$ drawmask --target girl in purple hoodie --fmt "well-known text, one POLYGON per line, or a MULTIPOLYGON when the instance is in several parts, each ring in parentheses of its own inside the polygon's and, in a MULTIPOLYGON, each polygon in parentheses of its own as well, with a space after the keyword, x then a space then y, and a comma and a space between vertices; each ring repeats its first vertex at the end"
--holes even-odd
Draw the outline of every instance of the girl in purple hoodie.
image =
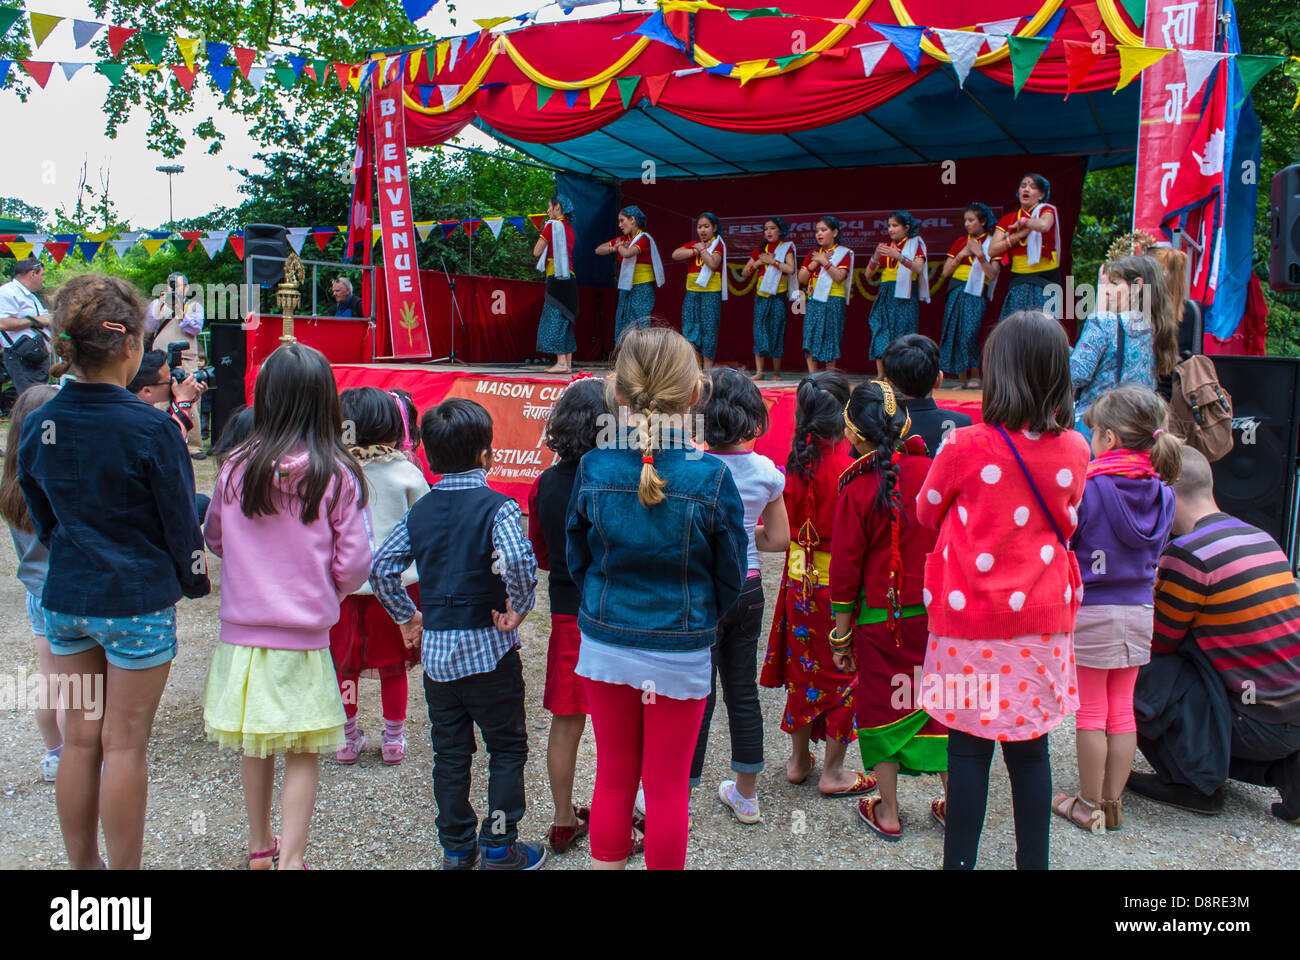
POLYGON ((1075 796, 1058 795, 1053 802, 1054 812, 1095 833, 1122 826, 1121 798, 1137 748, 1133 696, 1139 667, 1149 662, 1154 612, 1153 592, 1159 558, 1168 540, 1175 510, 1174 484, 1181 471, 1183 440, 1169 432, 1167 406, 1150 388, 1123 385, 1100 396, 1085 412, 1094 458, 1089 465, 1073 543, 1084 585, 1074 638, 1080 702, 1075 724, 1080 788, 1075 796))
POLYGON ((210 550, 222 558, 221 630, 206 682, 203 712, 207 736, 222 746, 243 749, 242 778, 250 831, 248 867, 267 870, 278 857, 280 869, 301 869, 318 783, 318 753, 344 746, 345 714, 329 649, 329 631, 339 618, 340 599, 356 591, 368 578, 372 552, 365 523, 366 485, 361 469, 342 442, 340 402, 329 364, 321 353, 297 343, 278 348, 261 368, 254 389, 254 431, 230 455, 219 471, 203 534, 210 550), (281 801, 283 841, 271 833, 275 753, 286 756, 281 801))

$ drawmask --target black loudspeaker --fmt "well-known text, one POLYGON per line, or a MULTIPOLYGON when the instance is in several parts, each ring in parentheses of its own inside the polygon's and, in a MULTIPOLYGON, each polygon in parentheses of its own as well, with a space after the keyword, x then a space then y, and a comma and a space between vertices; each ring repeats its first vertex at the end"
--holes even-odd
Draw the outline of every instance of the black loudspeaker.
POLYGON ((1271 182, 1271 208, 1269 282, 1272 289, 1280 291, 1300 290, 1300 164, 1292 164, 1276 173, 1271 182))
POLYGON ((250 259, 251 282, 265 286, 274 286, 283 280, 285 258, 289 255, 288 230, 285 226, 267 224, 247 224, 244 229, 244 256, 247 260, 255 255, 259 258, 273 257, 278 259, 250 259))
POLYGON ((244 404, 244 382, 246 370, 245 333, 241 324, 215 323, 210 326, 208 361, 214 368, 215 378, 210 433, 213 446, 218 444, 225 426, 234 411, 244 404))
POLYGON ((1300 357, 1238 357, 1217 355, 1213 357, 1221 385, 1233 397, 1233 450, 1213 465, 1215 498, 1222 510, 1271 534, 1295 564, 1297 471, 1300 466, 1300 357))

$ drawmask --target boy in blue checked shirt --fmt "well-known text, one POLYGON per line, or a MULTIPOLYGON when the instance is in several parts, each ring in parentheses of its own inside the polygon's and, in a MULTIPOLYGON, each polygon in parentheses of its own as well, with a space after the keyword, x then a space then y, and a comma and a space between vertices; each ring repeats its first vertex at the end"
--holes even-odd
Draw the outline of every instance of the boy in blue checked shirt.
POLYGON ((370 579, 375 594, 400 628, 408 646, 422 641, 422 663, 435 760, 433 778, 444 869, 519 869, 539 869, 547 858, 544 846, 517 840, 517 824, 525 811, 524 769, 527 753, 523 681, 517 627, 535 604, 536 559, 523 531, 518 503, 486 485, 493 433, 492 418, 479 403, 454 397, 425 412, 420 430, 431 470, 444 476, 410 510, 375 554, 370 579), (489 809, 480 827, 468 795, 477 724, 489 753, 489 809), (417 610, 402 585, 401 574, 415 561, 421 610, 417 610))

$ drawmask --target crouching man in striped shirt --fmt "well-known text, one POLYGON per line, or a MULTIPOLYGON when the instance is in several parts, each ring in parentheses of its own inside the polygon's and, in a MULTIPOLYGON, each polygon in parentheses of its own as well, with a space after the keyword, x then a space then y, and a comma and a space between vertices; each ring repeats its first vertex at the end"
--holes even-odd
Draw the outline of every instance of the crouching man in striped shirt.
POLYGON ((1274 816, 1300 823, 1300 598, 1288 558, 1268 534, 1220 511, 1213 496, 1211 466, 1199 452, 1185 446, 1181 480, 1174 486, 1177 499, 1172 541, 1161 559, 1155 587, 1155 622, 1151 662, 1140 670, 1135 697, 1139 747, 1157 773, 1133 773, 1127 787, 1138 795, 1207 815, 1222 810, 1225 780, 1230 779, 1277 788, 1282 800, 1271 805, 1274 816))

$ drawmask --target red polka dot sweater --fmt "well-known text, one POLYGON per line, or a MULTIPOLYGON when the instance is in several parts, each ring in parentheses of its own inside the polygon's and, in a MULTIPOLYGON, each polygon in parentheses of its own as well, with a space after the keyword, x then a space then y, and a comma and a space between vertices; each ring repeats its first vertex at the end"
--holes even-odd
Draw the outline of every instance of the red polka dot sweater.
MULTIPOLYGON (((1011 638, 1031 634, 1073 632, 1081 591, 1081 577, 1074 554, 1061 544, 1008 445, 994 426, 983 423, 951 431, 939 450, 916 502, 919 522, 939 531, 934 553, 927 556, 924 599, 932 634, 975 639, 1011 638)), ((1070 429, 1058 434, 1007 431, 1062 534, 1068 540, 1077 525, 1077 508, 1083 494, 1090 447, 1080 434, 1070 429)))

